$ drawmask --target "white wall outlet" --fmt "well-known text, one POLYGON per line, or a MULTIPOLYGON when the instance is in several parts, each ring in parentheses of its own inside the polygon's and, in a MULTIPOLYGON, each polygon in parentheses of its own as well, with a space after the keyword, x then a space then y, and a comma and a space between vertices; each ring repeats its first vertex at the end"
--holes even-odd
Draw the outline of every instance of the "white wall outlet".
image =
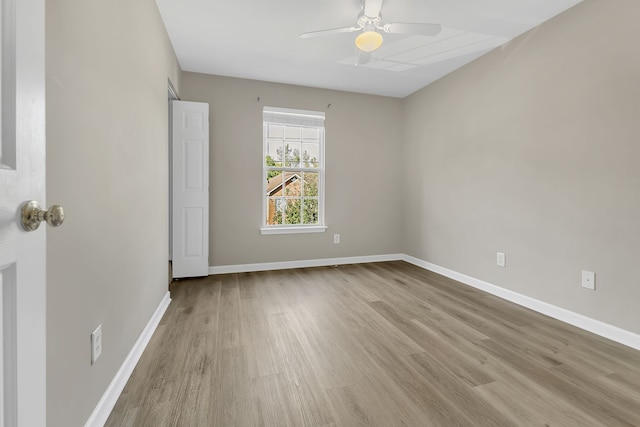
POLYGON ((336 244, 340 244, 340 234, 334 234, 333 237, 333 243, 336 244))
POLYGON ((506 267, 506 257, 505 253, 499 252, 497 252, 497 258, 496 256, 497 265, 501 267, 506 267))
POLYGON ((595 274, 594 272, 586 271, 582 271, 582 287, 585 288, 592 290, 595 290, 595 274))
POLYGON ((96 329, 91 335, 91 364, 94 364, 100 356, 102 351, 102 330, 100 324, 96 329))

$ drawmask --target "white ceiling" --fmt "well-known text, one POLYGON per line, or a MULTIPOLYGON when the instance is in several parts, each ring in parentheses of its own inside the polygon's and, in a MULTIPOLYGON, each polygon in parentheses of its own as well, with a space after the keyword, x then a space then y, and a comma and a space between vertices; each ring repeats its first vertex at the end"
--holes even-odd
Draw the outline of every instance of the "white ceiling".
POLYGON ((383 46, 373 53, 373 60, 367 64, 356 67, 354 39, 358 33, 345 33, 320 38, 300 39, 300 33, 326 29, 355 26, 361 0, 156 0, 182 69, 187 71, 403 98, 574 5, 582 0, 384 0, 381 13, 383 22, 425 22, 440 23, 444 30, 436 37, 384 34, 383 46))

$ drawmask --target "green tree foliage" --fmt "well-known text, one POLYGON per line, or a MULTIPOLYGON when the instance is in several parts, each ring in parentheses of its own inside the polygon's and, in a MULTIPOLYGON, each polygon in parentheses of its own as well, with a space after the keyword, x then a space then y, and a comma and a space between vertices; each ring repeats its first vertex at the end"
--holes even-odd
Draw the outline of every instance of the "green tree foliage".
MULTIPOLYGON (((266 166, 279 166, 275 160, 269 155, 268 154, 265 158, 265 162, 266 166)), ((272 170, 271 170, 267 172, 267 180, 269 180, 274 177, 278 175, 280 175, 280 171, 272 170)))

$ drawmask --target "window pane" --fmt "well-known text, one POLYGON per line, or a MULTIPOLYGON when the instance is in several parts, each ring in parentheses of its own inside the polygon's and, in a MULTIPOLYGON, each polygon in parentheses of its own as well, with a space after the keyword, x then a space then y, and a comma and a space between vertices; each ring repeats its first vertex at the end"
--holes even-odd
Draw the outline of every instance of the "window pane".
POLYGON ((266 142, 265 165, 268 166, 282 166, 282 163, 277 163, 282 161, 281 154, 283 151, 283 145, 282 140, 276 140, 267 138, 266 142))
POLYGON ((266 176, 267 180, 266 184, 265 195, 267 198, 267 211, 266 213, 267 217, 265 223, 271 225, 283 223, 282 214, 284 207, 282 197, 283 183, 284 175, 279 171, 267 171, 266 176))
POLYGON ((302 128, 302 138, 303 142, 313 142, 318 143, 319 141, 319 129, 317 128, 302 128))
POLYGON ((266 172, 267 188, 268 190, 269 188, 269 184, 276 185, 278 185, 275 183, 282 179, 281 175, 281 171, 275 170, 271 170, 266 172))
POLYGON ((319 219, 318 214, 318 199, 304 199, 304 207, 303 224, 318 224, 319 219))
POLYGON ((301 159, 303 167, 308 168, 319 168, 319 144, 303 143, 301 153, 302 151, 301 159))
POLYGON ((300 150, 300 143, 285 143, 284 157, 281 153, 280 158, 285 160, 285 167, 299 167, 301 159, 300 150))
POLYGON ((285 128, 284 135, 286 140, 289 141, 300 141, 301 139, 301 127, 287 126, 285 128))
POLYGON ((286 172, 284 175, 285 179, 284 188, 284 195, 289 196, 301 196, 301 180, 302 172, 286 172))
POLYGON ((318 173, 305 172, 304 177, 303 196, 308 197, 318 197, 318 173))
POLYGON ((283 197, 268 197, 268 206, 267 213, 266 224, 271 225, 283 224, 283 215, 284 209, 286 202, 283 197))
POLYGON ((264 130, 265 134, 265 145, 266 143, 265 152, 265 166, 277 166, 276 162, 278 161, 278 152, 282 152, 283 148, 284 132, 284 126, 272 124, 265 124, 264 130))
POLYGON ((284 126, 282 125, 278 125, 269 123, 267 127, 267 137, 272 138, 277 138, 281 139, 284 138, 284 126))
POLYGON ((267 179, 266 188, 266 196, 277 196, 282 195, 283 181, 283 174, 279 171, 267 171, 266 174, 267 179))
POLYGON ((301 201, 300 199, 288 199, 286 202, 284 224, 299 224, 301 223, 300 219, 301 201))

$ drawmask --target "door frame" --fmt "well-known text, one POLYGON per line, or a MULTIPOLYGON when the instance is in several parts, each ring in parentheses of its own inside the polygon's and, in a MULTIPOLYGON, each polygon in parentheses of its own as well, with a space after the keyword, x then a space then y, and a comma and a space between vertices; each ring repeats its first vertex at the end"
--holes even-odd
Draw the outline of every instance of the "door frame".
POLYGON ((169 214, 168 219, 169 232, 168 249, 169 273, 169 282, 173 280, 171 264, 172 262, 173 238, 173 156, 173 126, 172 101, 177 100, 181 100, 171 81, 168 80, 168 151, 168 210, 169 214))

